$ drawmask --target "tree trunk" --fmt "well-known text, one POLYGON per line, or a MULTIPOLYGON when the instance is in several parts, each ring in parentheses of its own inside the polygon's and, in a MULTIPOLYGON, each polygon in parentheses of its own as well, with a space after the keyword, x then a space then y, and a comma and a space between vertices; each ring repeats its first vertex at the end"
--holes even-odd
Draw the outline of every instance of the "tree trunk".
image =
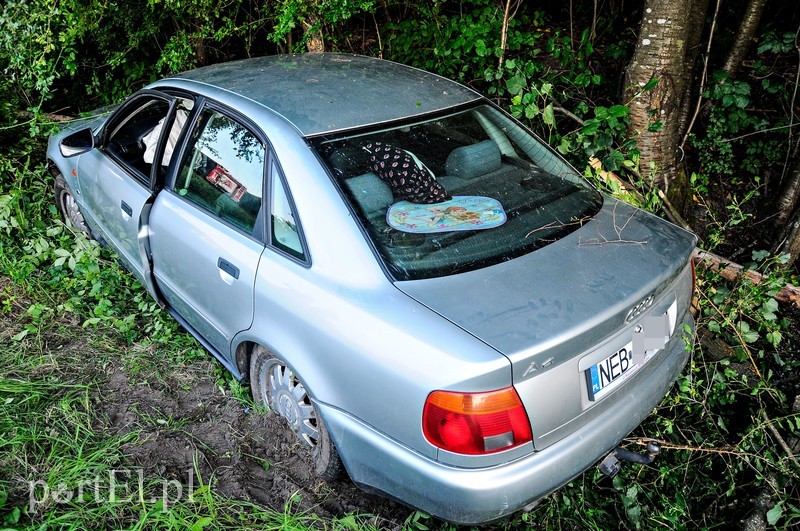
POLYGON ((774 222, 776 227, 782 227, 793 211, 797 203, 800 196, 800 160, 799 158, 786 178, 780 193, 775 203, 776 215, 774 222))
POLYGON ((783 206, 779 203, 778 207, 782 210, 778 213, 786 220, 785 212, 788 212, 789 205, 794 205, 791 215, 786 223, 776 222, 776 226, 780 228, 780 232, 774 243, 773 251, 790 254, 789 264, 794 264, 800 256, 800 202, 798 198, 797 190, 800 185, 800 160, 795 165, 782 194, 778 201, 784 202, 783 206), (789 188, 793 189, 790 191, 786 190, 789 188))
POLYGON ((733 44, 729 51, 724 64, 722 68, 730 78, 735 77, 749 49, 756 31, 757 30, 766 0, 750 0, 746 8, 733 44))
POLYGON ((655 166, 654 182, 656 186, 668 192, 672 184, 679 193, 668 194, 673 203, 682 209, 689 189, 686 183, 676 182, 679 176, 677 150, 680 138, 679 131, 682 103, 692 71, 690 57, 695 51, 689 49, 689 43, 698 24, 697 17, 703 17, 709 1, 677 0, 645 0, 643 18, 636 49, 633 58, 626 71, 627 101, 633 96, 632 91, 639 90, 654 78, 658 80, 654 88, 639 95, 631 104, 629 136, 636 138, 641 155, 639 168, 646 177, 651 170, 651 165, 655 166))
POLYGON ((794 264, 800 254, 800 208, 795 208, 789 222, 784 225, 777 242, 778 247, 777 250, 782 253, 787 253, 790 255, 789 264, 794 264))
MULTIPOLYGON (((700 51, 700 44, 706 20, 706 14, 710 0, 699 0, 693 8, 689 16, 689 25, 687 35, 687 51, 684 63, 684 67, 689 74, 689 79, 694 81, 687 84, 682 100, 678 126, 679 136, 682 138, 686 132, 694 106, 692 97, 694 94, 692 88, 696 90, 700 83, 700 75, 693 79, 692 74, 698 54, 700 51)), ((698 94, 695 96, 698 98, 702 95, 698 94)))
POLYGON ((325 52, 323 36, 319 19, 316 15, 309 15, 307 19, 302 22, 303 27, 306 38, 306 45, 308 52, 315 53, 325 52))

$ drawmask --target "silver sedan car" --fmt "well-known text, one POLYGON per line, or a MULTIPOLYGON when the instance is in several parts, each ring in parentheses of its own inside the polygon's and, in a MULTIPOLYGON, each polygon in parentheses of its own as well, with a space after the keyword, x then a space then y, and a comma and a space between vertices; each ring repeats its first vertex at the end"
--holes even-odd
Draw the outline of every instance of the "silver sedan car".
POLYGON ((597 191, 549 147, 495 105, 468 88, 435 75, 387 61, 353 55, 315 54, 258 58, 206 67, 159 81, 132 95, 112 114, 66 128, 51 138, 48 153, 58 207, 67 221, 110 247, 153 297, 239 379, 249 381, 255 399, 269 406, 310 447, 318 475, 331 481, 345 472, 356 484, 455 523, 485 523, 521 509, 563 485, 604 457, 653 410, 686 364, 694 325, 689 310, 693 289, 692 234, 597 191))

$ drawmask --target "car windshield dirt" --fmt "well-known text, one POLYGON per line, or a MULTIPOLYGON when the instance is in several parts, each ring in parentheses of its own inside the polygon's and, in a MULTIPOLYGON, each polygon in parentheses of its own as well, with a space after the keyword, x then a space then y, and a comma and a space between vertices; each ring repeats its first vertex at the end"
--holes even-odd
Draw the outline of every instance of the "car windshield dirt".
POLYGON ((548 147, 503 113, 487 104, 435 118, 376 131, 351 132, 318 140, 313 144, 349 200, 395 280, 414 280, 466 272, 518 257, 553 242, 577 229, 597 213, 602 204, 602 196, 548 147))

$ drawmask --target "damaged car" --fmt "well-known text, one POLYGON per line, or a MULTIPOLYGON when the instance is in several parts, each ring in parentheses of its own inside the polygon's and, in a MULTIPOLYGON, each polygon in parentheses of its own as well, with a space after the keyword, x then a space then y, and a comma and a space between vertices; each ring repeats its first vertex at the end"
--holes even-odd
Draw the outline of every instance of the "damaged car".
POLYGON ((317 475, 327 480, 342 478, 459 525, 489 522, 524 509, 606 457, 657 406, 686 364, 694 326, 689 309, 693 291, 693 234, 598 191, 559 155, 507 113, 471 89, 430 73, 384 60, 346 54, 307 54, 257 58, 201 68, 161 80, 134 94, 111 114, 71 125, 51 138, 48 151, 57 205, 65 220, 113 249, 146 291, 237 378, 250 384, 255 400, 269 406, 310 450, 317 475))

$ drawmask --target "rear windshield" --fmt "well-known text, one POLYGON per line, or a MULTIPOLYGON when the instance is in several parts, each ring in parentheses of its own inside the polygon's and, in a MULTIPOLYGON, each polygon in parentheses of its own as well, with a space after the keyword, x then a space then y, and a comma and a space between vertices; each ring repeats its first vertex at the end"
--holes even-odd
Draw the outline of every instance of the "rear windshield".
POLYGON ((395 280, 414 280, 466 272, 520 256, 553 242, 578 228, 597 213, 602 204, 602 196, 553 151, 502 112, 487 104, 436 118, 377 131, 348 133, 338 137, 318 140, 314 146, 344 192, 395 280))

